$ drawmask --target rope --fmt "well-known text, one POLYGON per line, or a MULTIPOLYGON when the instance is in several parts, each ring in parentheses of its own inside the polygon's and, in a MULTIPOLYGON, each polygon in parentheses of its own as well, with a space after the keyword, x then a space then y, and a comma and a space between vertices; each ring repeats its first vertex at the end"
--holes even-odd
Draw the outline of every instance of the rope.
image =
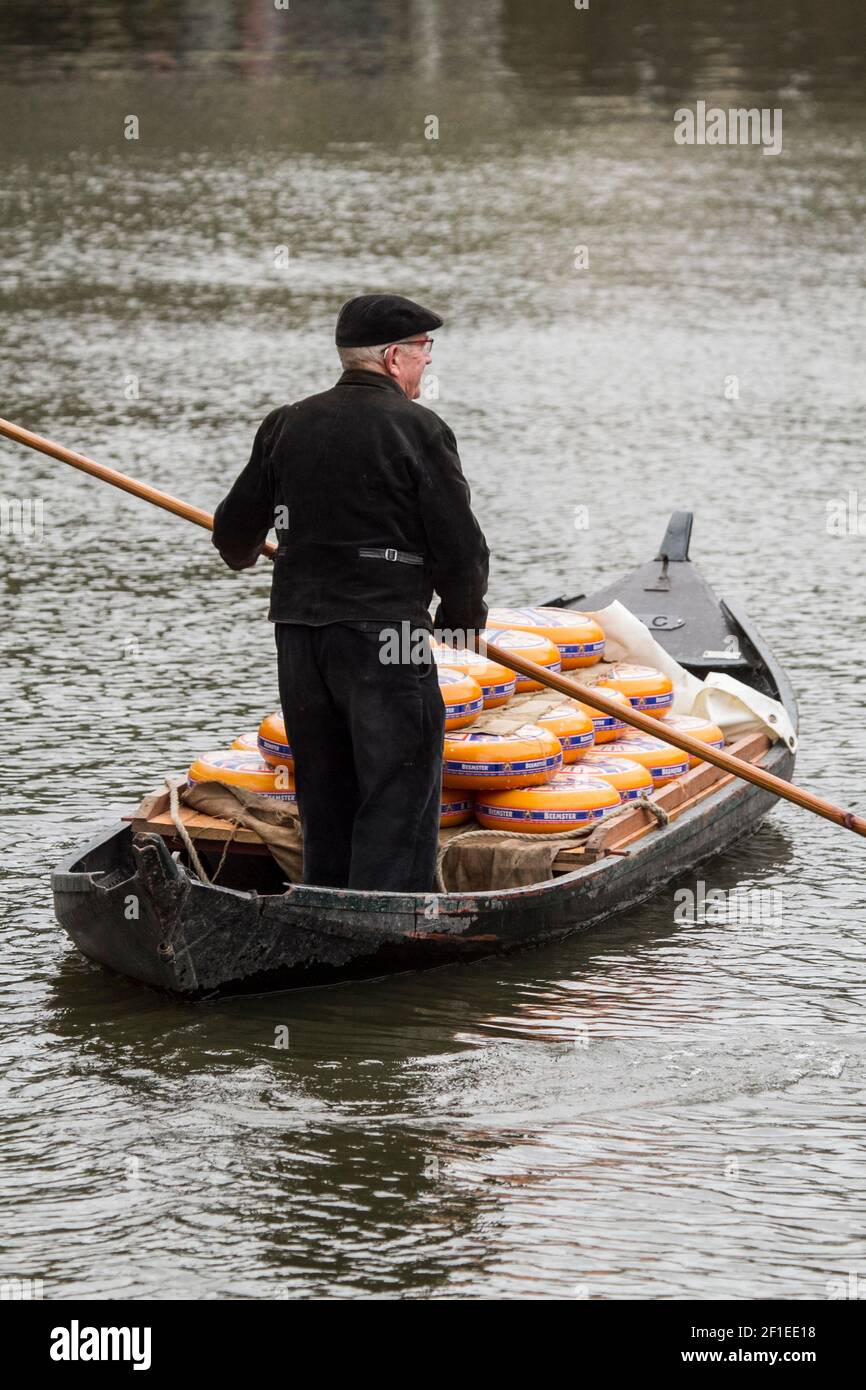
MULTIPOLYGON (((180 814, 178 791, 184 780, 177 778, 172 779, 166 778, 165 783, 169 791, 169 810, 173 824, 185 848, 194 871, 203 883, 209 884, 210 880, 201 862, 192 840, 187 831, 180 814)), ((219 868, 223 867, 221 859, 219 868)))
POLYGON ((223 851, 216 869, 213 875, 212 882, 215 884, 222 870, 230 847, 240 826, 241 822, 237 819, 233 819, 231 833, 225 843, 223 851))
POLYGON ((641 804, 654 816, 658 824, 663 827, 670 823, 670 816, 666 809, 657 802, 647 796, 642 799, 641 804))

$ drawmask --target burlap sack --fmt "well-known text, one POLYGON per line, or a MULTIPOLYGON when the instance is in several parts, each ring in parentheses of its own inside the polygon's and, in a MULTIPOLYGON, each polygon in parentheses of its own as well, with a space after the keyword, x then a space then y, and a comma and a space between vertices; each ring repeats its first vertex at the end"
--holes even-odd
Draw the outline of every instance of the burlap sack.
POLYGON ((180 802, 200 813, 235 822, 259 835, 291 883, 301 883, 303 875, 303 844, 300 822, 296 806, 243 789, 216 782, 201 782, 188 785, 180 791, 180 802))

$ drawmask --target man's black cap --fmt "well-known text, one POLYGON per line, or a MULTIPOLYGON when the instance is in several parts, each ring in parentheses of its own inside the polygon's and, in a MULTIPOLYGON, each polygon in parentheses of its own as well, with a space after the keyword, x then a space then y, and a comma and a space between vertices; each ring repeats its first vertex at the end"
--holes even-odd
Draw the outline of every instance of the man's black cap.
POLYGON ((402 296, 386 294, 359 295, 346 302, 339 312, 336 327, 336 346, 341 347, 362 347, 393 343, 424 332, 429 332, 442 326, 443 320, 429 309, 402 296))

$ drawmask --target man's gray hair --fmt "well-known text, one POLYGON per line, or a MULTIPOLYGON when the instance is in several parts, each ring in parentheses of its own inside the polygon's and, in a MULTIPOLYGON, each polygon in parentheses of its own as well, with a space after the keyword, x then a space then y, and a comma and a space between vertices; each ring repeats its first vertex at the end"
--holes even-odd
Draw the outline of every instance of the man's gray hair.
POLYGON ((383 350, 390 344, 383 344, 374 346, 354 347, 338 347, 337 349, 341 363, 345 370, 362 367, 372 362, 381 363, 383 350))

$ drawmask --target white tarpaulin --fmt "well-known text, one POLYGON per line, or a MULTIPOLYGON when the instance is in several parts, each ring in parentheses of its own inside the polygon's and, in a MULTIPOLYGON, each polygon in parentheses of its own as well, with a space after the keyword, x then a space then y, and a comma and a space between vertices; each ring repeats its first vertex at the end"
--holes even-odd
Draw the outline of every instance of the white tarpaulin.
MULTIPOLYGON (((781 703, 766 696, 723 672, 711 672, 703 682, 685 670, 657 643, 646 626, 619 601, 591 614, 605 630, 605 662, 631 662, 655 667, 668 675, 674 686, 674 713, 702 716, 719 726, 728 741, 762 728, 772 740, 782 738, 793 752, 797 746, 797 738, 788 715, 781 703)), ((604 662, 575 674, 590 684, 603 673, 604 662)))

